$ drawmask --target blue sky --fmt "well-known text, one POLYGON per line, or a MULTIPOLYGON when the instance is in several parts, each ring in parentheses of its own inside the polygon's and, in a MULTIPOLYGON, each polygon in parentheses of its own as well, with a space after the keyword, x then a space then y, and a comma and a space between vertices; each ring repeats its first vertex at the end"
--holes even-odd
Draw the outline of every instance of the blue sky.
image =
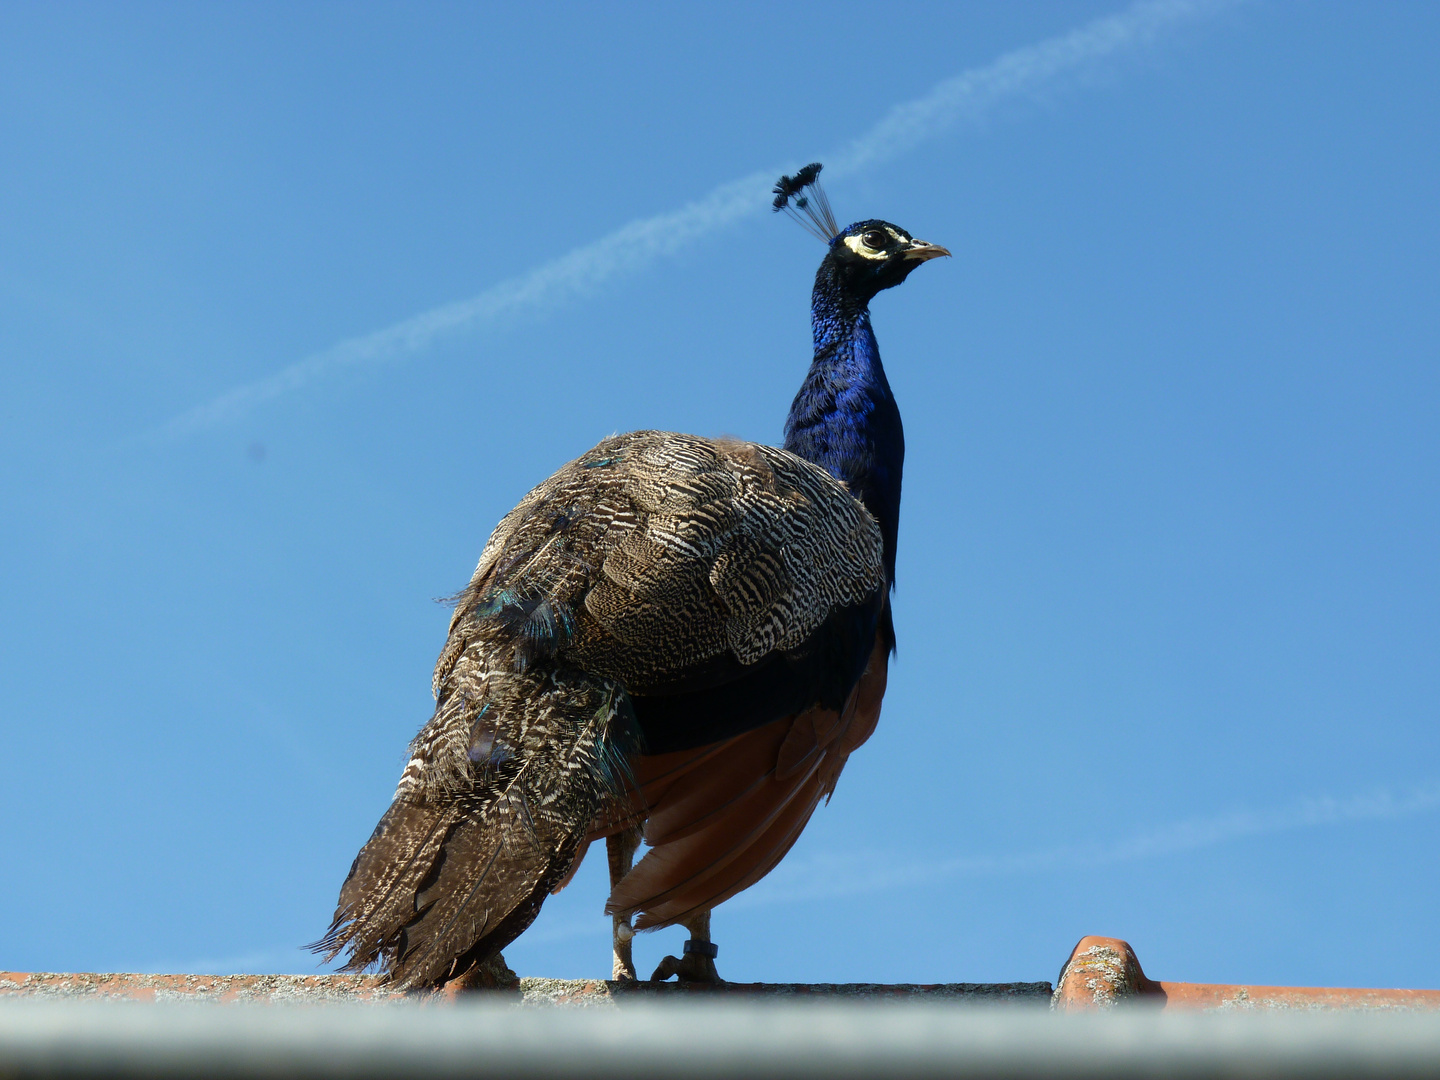
MULTIPOLYGON (((341 879, 393 790, 408 739, 429 714, 429 672, 446 630, 441 598, 463 585, 491 527, 531 485, 608 433, 649 426, 774 442, 809 356, 808 291, 820 246, 762 205, 770 173, 818 157, 839 217, 885 217, 956 252, 874 303, 875 324, 909 435, 895 615, 901 645, 880 727, 780 870, 715 915, 722 975, 739 980, 979 981, 1050 978, 1081 934, 1125 936, 1156 978, 1293 984, 1438 986, 1440 502, 1439 10, 1427 4, 1246 3, 746 6, 4 5, 0 13, 0 555, 0 830, 7 869, 0 969, 313 971, 300 946, 324 930, 341 879)), ((602 858, 594 858, 506 956, 522 974, 596 978, 609 970, 602 858)), ((678 948, 682 930, 639 938, 641 967, 678 948)))

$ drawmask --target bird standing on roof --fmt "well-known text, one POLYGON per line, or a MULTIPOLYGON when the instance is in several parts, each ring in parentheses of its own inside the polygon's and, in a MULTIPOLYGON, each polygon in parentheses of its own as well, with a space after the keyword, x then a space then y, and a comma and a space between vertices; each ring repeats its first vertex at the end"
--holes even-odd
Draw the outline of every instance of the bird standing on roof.
POLYGON ((470 979, 535 919, 546 896, 568 883, 591 841, 606 837, 610 865, 615 977, 633 979, 632 932, 681 923, 691 931, 682 958, 666 957, 653 976, 716 982, 710 910, 767 874, 793 845, 820 800, 831 793, 846 760, 876 726, 895 637, 888 599, 894 574, 904 448, 900 415, 881 363, 867 303, 946 250, 879 219, 837 229, 813 164, 777 184, 775 204, 828 244, 813 291, 814 358, 786 421, 784 448, 645 430, 608 439, 540 484, 496 527, 456 608, 434 677, 437 710, 417 736, 391 806, 351 866, 329 933, 315 946, 331 957, 348 950, 347 970, 379 963, 393 984, 414 988, 470 979), (631 865, 642 837, 651 850, 631 865))

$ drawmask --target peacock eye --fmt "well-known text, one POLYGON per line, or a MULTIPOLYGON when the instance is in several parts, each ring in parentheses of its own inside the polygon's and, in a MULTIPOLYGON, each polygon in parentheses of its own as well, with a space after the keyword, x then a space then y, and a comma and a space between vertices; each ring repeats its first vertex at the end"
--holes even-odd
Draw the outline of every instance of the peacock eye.
POLYGON ((884 248, 888 242, 888 237, 884 232, 872 229, 862 234, 861 239, 864 244, 869 247, 876 250, 884 248))

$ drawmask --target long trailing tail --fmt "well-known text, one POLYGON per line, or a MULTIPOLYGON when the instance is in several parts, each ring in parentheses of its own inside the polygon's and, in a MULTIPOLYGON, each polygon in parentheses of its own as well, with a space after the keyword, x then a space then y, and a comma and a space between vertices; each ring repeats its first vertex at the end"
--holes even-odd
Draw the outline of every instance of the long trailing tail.
POLYGON ((312 948, 329 959, 348 951, 345 970, 362 970, 377 964, 399 988, 438 986, 489 960, 531 924, 547 894, 570 872, 593 819, 628 784, 628 762, 638 740, 638 728, 627 696, 620 684, 552 664, 534 665, 521 674, 482 648, 472 648, 458 662, 434 717, 417 736, 392 804, 357 857, 342 888, 331 928, 312 948))

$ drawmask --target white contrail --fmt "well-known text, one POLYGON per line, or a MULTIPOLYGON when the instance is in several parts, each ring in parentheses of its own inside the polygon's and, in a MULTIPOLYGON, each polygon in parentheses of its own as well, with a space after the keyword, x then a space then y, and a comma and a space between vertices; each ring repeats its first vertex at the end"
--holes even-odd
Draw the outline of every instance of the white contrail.
POLYGON ((731 907, 759 906, 914 886, 948 878, 985 878, 1119 864, 1217 845, 1240 838, 1346 822, 1404 818, 1440 809, 1440 784, 1397 796, 1385 791, 1343 799, 1326 797, 1301 800, 1287 807, 1263 811, 1240 810, 1211 817, 1186 819, 1114 842, 1071 845, 1008 855, 926 859, 906 855, 898 860, 893 852, 820 853, 806 859, 785 861, 764 881, 729 903, 731 907))
POLYGON ((232 390, 171 420, 155 432, 160 436, 182 436, 243 414, 255 405, 304 386, 333 369, 362 363, 392 360, 422 350, 444 334, 467 330, 505 315, 552 304, 635 269, 757 209, 767 201, 766 187, 779 171, 754 174, 719 186, 705 197, 675 211, 634 222, 527 273, 499 283, 468 299, 437 307, 361 337, 352 338, 306 358, 269 377, 232 390))
MULTIPOLYGON (((333 369, 396 359, 422 350, 442 335, 473 329, 506 316, 560 302, 641 267, 768 205, 770 184, 786 166, 776 166, 718 186, 705 197, 672 212, 633 222, 528 273, 499 283, 469 299, 437 307, 370 334, 352 338, 306 358, 265 379, 239 387, 174 418, 154 433, 160 436, 181 436, 242 415, 254 406, 311 383, 333 369)), ((828 176, 845 176, 894 158, 964 122, 978 122, 999 102, 1052 89, 1063 76, 1078 74, 1114 55, 1149 44, 1167 30, 1212 13, 1239 0, 1141 0, 1122 12, 1101 18, 1073 31, 1003 55, 993 62, 941 82, 926 96, 898 106, 847 148, 827 160, 828 176)))
POLYGON ((1083 73, 1101 59, 1151 43, 1179 23, 1211 14, 1240 0, 1142 0, 1123 12, 1100 18, 1071 32, 1005 54, 985 67, 973 69, 939 83, 925 97, 893 107, 888 115, 827 164, 827 172, 832 178, 892 159, 964 122, 977 123, 997 104, 1007 99, 1054 91, 1060 78, 1083 73))

